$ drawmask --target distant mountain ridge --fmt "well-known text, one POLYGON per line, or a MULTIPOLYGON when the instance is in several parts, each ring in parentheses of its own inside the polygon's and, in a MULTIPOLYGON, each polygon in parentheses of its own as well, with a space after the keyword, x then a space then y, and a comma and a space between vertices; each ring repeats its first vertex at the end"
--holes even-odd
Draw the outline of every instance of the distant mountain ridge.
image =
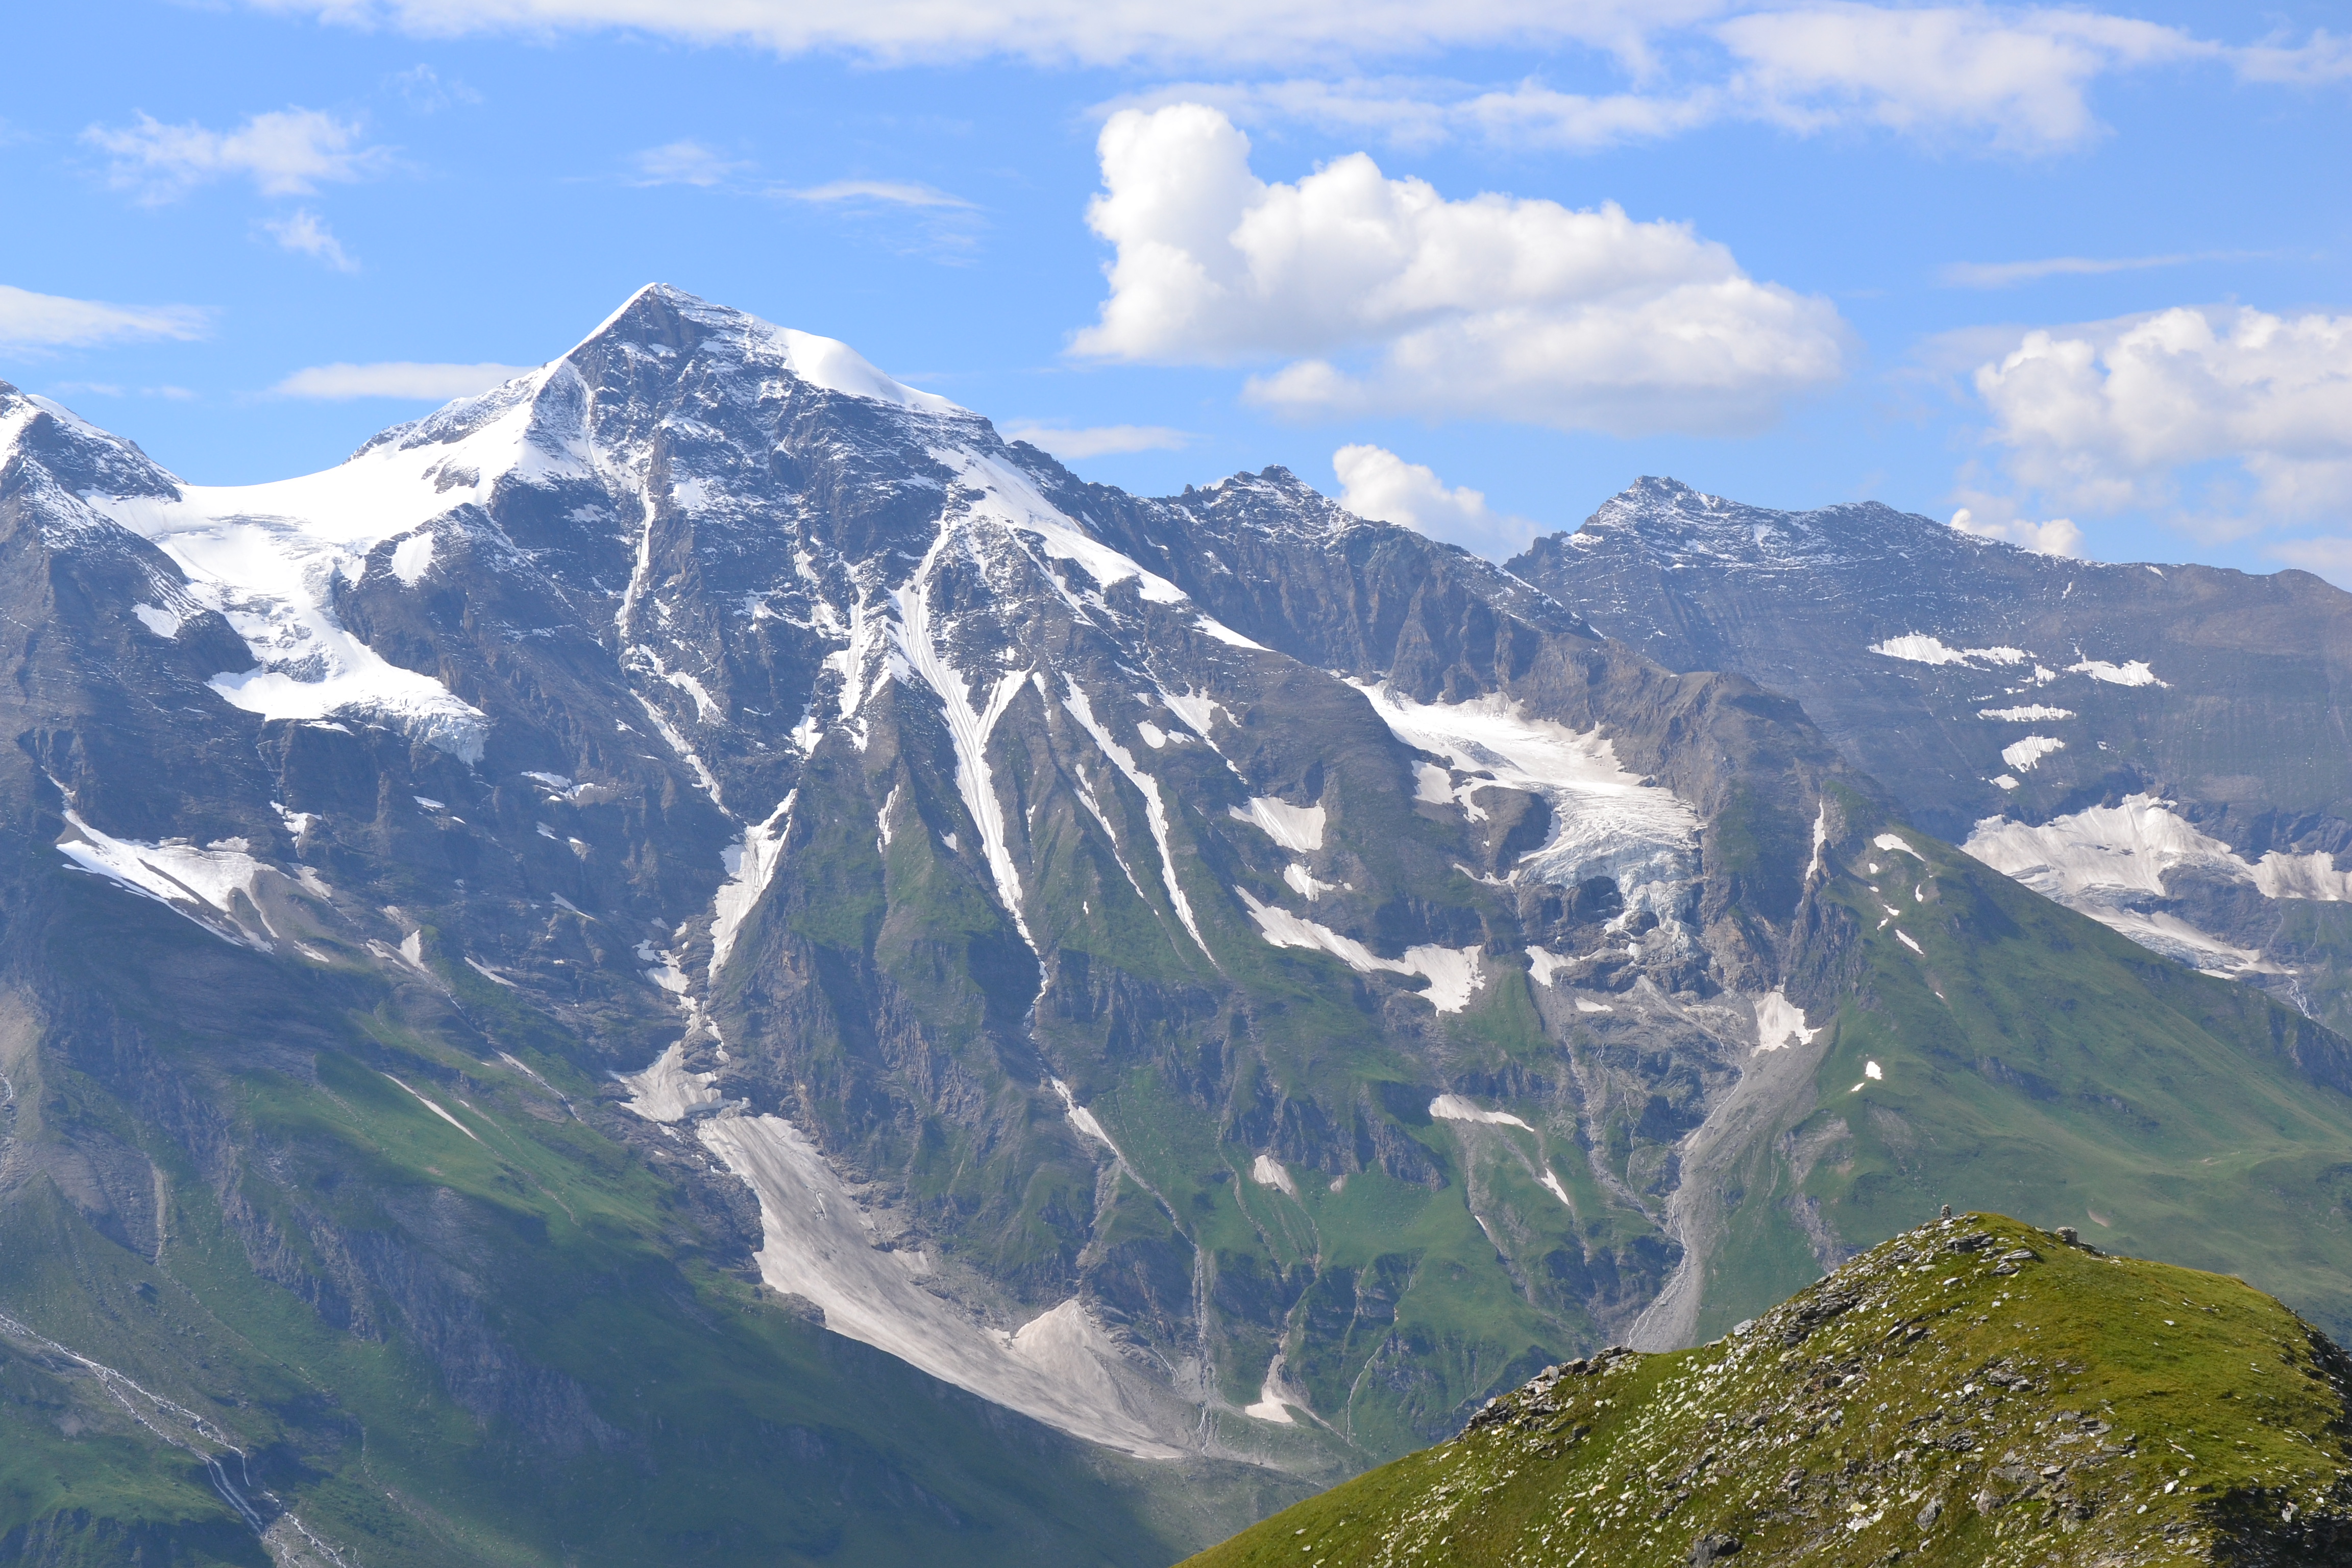
POLYGON ((1644 479, 1599 509, 1579 531, 1541 539, 1511 569, 1671 668, 1735 670, 1796 699, 1854 763, 1892 790, 1914 821, 2171 958, 2263 986, 2323 1022, 2347 1025, 2346 962, 2351 956, 2352 810, 2352 596, 2301 571, 2260 577, 2198 565, 2098 564, 2033 553, 1870 502, 1796 513, 1745 506, 1664 479, 1644 479))
POLYGON ((279 1515, 384 1562, 1004 1559, 1165 1561, 1325 1480, 1443 1436, 1535 1367, 1619 1340, 1675 1345, 1740 1319, 1937 1201, 2072 1188, 2123 1241, 2247 1273, 2328 1322, 2352 1321, 2352 1238, 2334 1183, 2352 1131, 2352 1046, 2263 996, 2158 959, 1922 834, 1791 699, 1739 674, 1672 671, 1539 583, 1339 507, 1277 468, 1155 500, 1095 485, 832 344, 653 285, 557 361, 375 439, 327 473, 235 489, 190 486, 54 404, 0 388, 0 929, 9 1115, 0 1158, 0 1300, 30 1392, 0 1414, 37 1474, 15 1518, 55 1559, 137 1531, 222 1559, 279 1515), (257 1467, 250 1520, 163 1436, 89 1419, 111 1374, 197 1413, 257 1467), (103 1502, 75 1504, 67 1479, 104 1473, 103 1502))

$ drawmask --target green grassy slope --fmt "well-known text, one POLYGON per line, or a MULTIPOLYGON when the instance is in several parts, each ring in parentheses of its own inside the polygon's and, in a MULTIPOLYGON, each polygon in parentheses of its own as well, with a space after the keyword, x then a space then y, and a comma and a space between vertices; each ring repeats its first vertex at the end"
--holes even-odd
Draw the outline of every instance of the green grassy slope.
POLYGON ((62 994, 105 983, 106 1008, 48 1022, 48 1051, 17 1074, 19 1144, 50 1163, 23 1175, 0 1215, 0 1559, 57 1563, 130 1560, 140 1541, 175 1562, 261 1563, 263 1547, 209 1481, 199 1456, 226 1454, 241 1489, 377 1565, 1045 1562, 1155 1565, 1298 1492, 1279 1476, 1227 1464, 1148 1465, 1076 1443, 814 1326, 746 1277, 710 1222, 645 1154, 572 1115, 596 1086, 570 1061, 532 1050, 511 1001, 460 966, 442 965, 442 995, 415 1005, 359 970, 300 973, 257 957, 224 963, 213 939, 163 911, 122 911, 96 887, 64 903, 47 953, 62 994), (153 1160, 154 1231, 120 1194, 110 1209, 57 1150, 120 1147, 153 1160), (96 1373, 93 1362, 210 1424, 199 1434, 96 1373), (199 1170, 188 1144, 232 1155, 199 1170))
POLYGON ((1904 830, 1902 851, 1870 844, 1829 894, 1860 930, 1854 967, 1809 1096, 1752 1145, 1709 1277, 1699 1331, 1710 1336, 1794 1289, 1847 1249, 1878 1241, 1936 1204, 2002 1210, 2077 1226, 2104 1245, 2241 1274, 2341 1335, 2352 1334, 2352 1097, 2315 1080, 2339 1079, 2341 1042, 2247 988, 2189 972, 2042 899, 1937 841, 1904 830))
POLYGON ((1192 1568, 1500 1563, 1554 1565, 1703 1562, 1734 1542, 1740 1564, 2132 1564, 2343 1563, 2352 1540, 2352 1359, 2277 1301, 2231 1278, 2101 1254, 1997 1215, 1969 1215, 1906 1230, 1723 1341, 1655 1357, 1619 1352, 1549 1372, 1484 1411, 1464 1436, 1326 1492, 1190 1561, 1192 1568))

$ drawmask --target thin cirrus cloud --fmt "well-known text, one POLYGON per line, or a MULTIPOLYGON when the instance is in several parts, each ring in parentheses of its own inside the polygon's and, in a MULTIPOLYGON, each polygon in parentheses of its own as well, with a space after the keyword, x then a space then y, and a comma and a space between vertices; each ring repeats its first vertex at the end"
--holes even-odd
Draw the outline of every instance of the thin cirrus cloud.
POLYGON ((950 210, 974 210, 974 204, 963 198, 916 183, 856 179, 843 179, 807 187, 778 187, 773 194, 790 199, 821 205, 868 203, 918 208, 950 210))
POLYGON ((2248 81, 2311 85, 2352 79, 2352 43, 2320 34, 2303 45, 2227 46, 2158 24, 2077 9, 1827 4, 1743 11, 1694 26, 1661 26, 1652 38, 1679 43, 1680 79, 1660 68, 1638 72, 1633 89, 1598 93, 1563 92, 1536 79, 1500 87, 1440 80, 1364 77, 1174 84, 1105 106, 1103 112, 1189 100, 1209 103, 1244 121, 1296 121, 1411 147, 1466 139, 1521 149, 1580 152, 1661 140, 1723 122, 1765 123, 1801 136, 1865 127, 1929 142, 2027 154, 2059 153, 2095 138, 2104 130, 2091 105, 2091 90, 2103 79, 2164 66, 2212 65, 2248 81))
POLYGON ((1977 368, 1972 384, 1992 421, 1989 435, 2017 492, 2073 510, 2110 513, 2137 509, 2158 512, 2213 537, 2242 536, 2263 526, 2339 514, 2352 504, 2352 316, 2283 316, 2247 307, 2178 308, 2112 321, 2026 331, 2003 355, 1977 368))
POLYGON ((1001 432, 1008 441, 1024 441, 1065 461, 1076 461, 1095 457, 1183 448, 1195 440, 1193 434, 1170 426, 1125 424, 1103 426, 1076 427, 1017 420, 1003 426, 1001 432))
POLYGON ((2260 253, 2236 251, 2181 253, 2134 258, 2105 258, 2064 257, 1998 263, 1954 262, 1937 268, 1937 280, 1949 287, 1991 289, 2018 286, 2057 277, 2078 276, 2089 277, 2214 261, 2255 259, 2260 253))
POLYGON ((366 398, 389 398, 437 403, 484 393, 535 368, 493 363, 382 362, 366 363, 339 363, 302 369, 289 375, 270 389, 277 395, 323 401, 344 401, 366 398))
POLYGON ((215 131, 196 123, 171 126, 142 112, 126 127, 90 126, 81 140, 109 155, 109 183, 151 205, 171 201, 203 184, 228 178, 246 178, 265 196, 312 195, 321 184, 356 182, 379 175, 392 166, 393 150, 364 142, 359 123, 299 106, 254 115, 232 131, 215 131))
POLYGON ((749 162, 729 158, 699 142, 687 138, 639 152, 630 158, 630 183, 646 186, 681 184, 708 189, 732 184, 752 172, 755 166, 749 162))
POLYGON ((207 309, 184 305, 131 306, 39 293, 0 283, 0 346, 26 352, 92 347, 119 342, 160 340, 193 341, 207 334, 214 312, 207 309))
POLYGON ((1339 447, 1331 460, 1341 487, 1340 504, 1361 518, 1396 524, 1499 560, 1526 548, 1538 531, 1534 521, 1492 510, 1483 492, 1467 487, 1446 487, 1431 467, 1410 463, 1393 452, 1377 445, 1353 444, 1339 447))
POLYGON ((643 186, 680 185, 766 195, 820 205, 901 207, 947 213, 977 211, 975 203, 918 182, 845 178, 806 186, 785 186, 758 178, 758 165, 751 161, 727 157, 696 140, 685 139, 642 151, 628 159, 628 183, 643 186))
POLYGON ((1299 417, 1386 414, 1494 419, 1624 435, 1750 433, 1770 426, 1792 399, 1837 380, 1844 372, 1848 331, 1829 302, 1748 277, 1726 248, 1674 222, 1636 222, 1612 204, 1589 211, 1494 195, 1449 201, 1422 180, 1391 180, 1361 153, 1336 160, 1294 184, 1265 184, 1250 171, 1248 139, 1214 108, 1188 104, 1113 114, 1098 138, 1105 191, 1089 206, 1089 226, 1117 249, 1098 321, 1072 337, 1078 357, 1144 363, 1225 364, 1287 361, 1249 381, 1245 395, 1262 406, 1299 417))
POLYGON ((1050 65, 1104 66, 1183 60, 1253 64, 1397 56, 1457 47, 1582 43, 1643 60, 1653 33, 1720 14, 1726 0, 1465 0, 1441 6, 1416 0, 1197 0, 1186 5, 1104 5, 1098 0, 976 0, 944 7, 930 0, 247 0, 256 8, 437 37, 480 33, 627 30, 707 43, 738 43, 782 54, 844 53, 882 63, 1015 58, 1050 65))

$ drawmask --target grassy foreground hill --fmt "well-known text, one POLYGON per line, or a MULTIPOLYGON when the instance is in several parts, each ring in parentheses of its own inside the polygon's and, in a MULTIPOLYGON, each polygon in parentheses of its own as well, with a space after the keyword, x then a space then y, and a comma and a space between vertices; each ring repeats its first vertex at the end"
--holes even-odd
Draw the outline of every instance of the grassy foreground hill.
POLYGON ((2344 1563, 2352 1554, 2352 1359, 2307 1321, 2236 1279, 2113 1256, 1994 1214, 1931 1222, 1892 1238, 1718 1342, 1654 1356, 1619 1350, 1553 1368, 1485 1408, 1460 1436, 1304 1501, 1191 1561, 1188 1568, 1499 1563, 1536 1565, 1706 1563, 2076 1565, 2344 1563))

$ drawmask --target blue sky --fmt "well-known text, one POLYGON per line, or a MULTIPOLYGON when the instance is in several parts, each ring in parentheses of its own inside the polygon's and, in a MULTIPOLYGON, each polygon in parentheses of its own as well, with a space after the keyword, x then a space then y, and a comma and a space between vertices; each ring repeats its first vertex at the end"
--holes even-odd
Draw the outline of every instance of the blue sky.
POLYGON ((2105 558, 2305 566, 2352 584, 2352 18, 2341 4, 2052 8, 1633 0, 1262 0, 1120 5, 1106 0, 268 0, 186 5, 94 2, 11 16, 12 81, 0 110, 0 377, 57 398, 198 482, 245 482, 330 466, 377 430, 498 374, 558 354, 653 279, 854 345, 889 372, 1029 432, 1085 475, 1151 494, 1277 461, 1363 510, 1500 554, 1533 530, 1570 527, 1640 473, 1791 509, 1867 497, 2033 544, 2105 558))

